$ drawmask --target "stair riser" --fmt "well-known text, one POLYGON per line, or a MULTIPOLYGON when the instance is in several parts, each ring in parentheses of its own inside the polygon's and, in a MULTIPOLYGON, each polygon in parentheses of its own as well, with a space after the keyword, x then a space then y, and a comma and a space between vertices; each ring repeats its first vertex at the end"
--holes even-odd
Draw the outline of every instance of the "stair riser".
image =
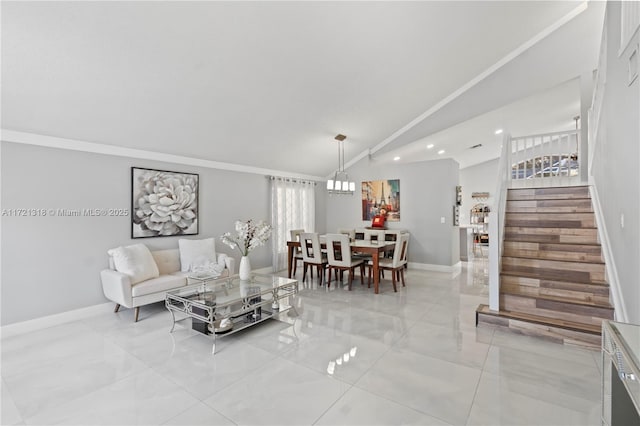
POLYGON ((548 244, 569 244, 598 245, 599 243, 596 229, 562 228, 539 228, 517 227, 512 227, 506 226, 504 237, 505 241, 530 242, 548 244))
POLYGON ((545 280, 564 281, 589 284, 592 283, 600 283, 606 281, 603 273, 599 274, 582 271, 552 269, 510 265, 505 267, 503 264, 502 272, 512 275, 522 274, 524 276, 530 276, 532 275, 545 280))
POLYGON ((516 200, 512 201, 507 201, 505 209, 506 213, 542 213, 546 214, 555 213, 586 213, 593 212, 591 201, 591 199, 577 200, 558 199, 560 200, 524 200, 520 201, 516 200))
POLYGON ((572 330, 564 329, 547 325, 532 323, 510 318, 499 317, 478 313, 478 324, 500 329, 511 332, 524 335, 544 338, 557 343, 569 345, 578 346, 595 350, 599 350, 601 346, 601 336, 572 330))
POLYGON ((504 241, 504 250, 518 250, 534 252, 551 253, 567 253, 579 255, 583 255, 597 258, 601 261, 602 251, 602 247, 598 244, 564 244, 542 243, 538 243, 523 241, 504 241))
POLYGON ((513 227, 539 227, 562 228, 596 228, 594 213, 507 213, 505 219, 506 226, 513 227))
POLYGON ((585 186, 579 187, 560 187, 540 188, 510 189, 508 192, 508 200, 535 200, 548 199, 573 199, 590 198, 589 192, 589 188, 585 186))
POLYGON ((532 297, 543 296, 560 297, 570 301, 591 303, 600 304, 605 306, 609 304, 609 296, 596 295, 588 292, 564 290, 545 288, 523 286, 519 285, 501 283, 500 290, 504 294, 524 293, 532 297))
POLYGON ((596 282, 602 282, 606 280, 604 264, 568 262, 546 260, 506 257, 502 257, 502 271, 515 275, 522 271, 526 276, 533 273, 538 274, 537 277, 544 279, 579 282, 585 283, 596 282))
POLYGON ((500 299, 501 309, 512 311, 525 313, 555 319, 561 319, 578 323, 600 325, 603 319, 613 319, 613 310, 609 309, 551 301, 505 294, 501 294, 500 299))
POLYGON ((555 251, 520 250, 516 249, 505 249, 503 253, 505 256, 512 257, 519 257, 546 260, 571 261, 572 262, 602 262, 602 255, 593 255, 578 253, 555 251))
POLYGON ((581 283, 575 283, 540 279, 534 278, 513 276, 509 275, 502 275, 500 279, 501 285, 508 285, 524 287, 531 287, 538 288, 545 291, 568 291, 574 293, 582 293, 596 297, 609 299, 609 287, 606 285, 596 285, 581 283))

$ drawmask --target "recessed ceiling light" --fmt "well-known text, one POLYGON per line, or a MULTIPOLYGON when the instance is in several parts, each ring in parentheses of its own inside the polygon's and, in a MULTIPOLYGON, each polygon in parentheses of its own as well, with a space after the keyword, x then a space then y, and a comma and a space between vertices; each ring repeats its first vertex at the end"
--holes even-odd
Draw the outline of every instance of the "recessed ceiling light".
POLYGON ((495 132, 496 135, 498 135, 502 133, 503 133, 503 129, 497 129, 495 132))
POLYGON ((397 161, 401 159, 399 158, 401 157, 397 156, 392 159, 395 161, 397 161))
POLYGON ((440 155, 445 153, 445 150, 439 150, 438 153, 440 155))
POLYGON ((432 149, 434 146, 434 144, 429 144, 425 147, 428 149, 432 149))

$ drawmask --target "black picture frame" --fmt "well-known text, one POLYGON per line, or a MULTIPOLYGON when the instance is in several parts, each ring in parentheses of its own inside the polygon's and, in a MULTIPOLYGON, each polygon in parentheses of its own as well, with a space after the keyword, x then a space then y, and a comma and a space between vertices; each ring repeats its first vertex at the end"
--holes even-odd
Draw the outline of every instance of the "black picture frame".
POLYGON ((199 174, 135 167, 131 167, 131 239, 191 235, 197 235, 199 231, 199 174))

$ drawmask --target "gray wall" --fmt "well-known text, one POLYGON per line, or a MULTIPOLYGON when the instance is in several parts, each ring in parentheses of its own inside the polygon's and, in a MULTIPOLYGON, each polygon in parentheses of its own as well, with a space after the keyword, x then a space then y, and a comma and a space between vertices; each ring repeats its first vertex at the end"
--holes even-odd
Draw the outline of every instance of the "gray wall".
POLYGON ((400 202, 401 220, 397 222, 387 222, 389 229, 407 229, 411 234, 410 247, 408 255, 409 262, 447 266, 451 266, 459 263, 459 245, 458 228, 452 225, 453 209, 455 202, 455 188, 458 183, 459 164, 451 159, 405 164, 381 164, 369 158, 365 158, 347 170, 350 178, 356 182, 357 193, 353 196, 343 195, 331 195, 327 197, 327 215, 326 226, 327 232, 333 232, 342 227, 361 227, 370 226, 370 221, 362 222, 360 186, 360 182, 368 180, 400 179, 400 202), (445 217, 445 224, 440 223, 440 217, 445 217))
MULTIPOLYGON (((640 324, 640 212, 640 169, 638 165, 640 158, 640 87, 639 78, 629 87, 627 77, 627 59, 630 53, 630 47, 619 57, 620 41, 620 2, 607 2, 607 71, 606 86, 601 121, 598 130, 598 141, 594 151, 594 158, 591 172, 600 200, 612 252, 617 270, 626 311, 630 322, 640 324), (624 227, 621 226, 621 215, 624 215, 624 227)), ((637 32, 631 46, 637 46, 639 39, 637 32)))
POLYGON ((499 159, 495 159, 469 167, 460 170, 460 184, 462 188, 463 199, 461 208, 460 225, 466 225, 470 224, 470 212, 473 206, 481 202, 487 204, 493 209, 493 202, 497 185, 498 169, 499 159), (476 200, 471 197, 473 192, 489 192, 490 196, 488 200, 484 201, 476 200))
MULTIPOLYGON (((131 166, 195 173, 200 175, 199 235, 187 238, 216 237, 216 251, 227 253, 239 260, 239 254, 220 242, 219 236, 234 229, 235 220, 248 218, 270 220, 270 181, 262 175, 196 167, 168 163, 2 142, 2 209, 29 208, 79 209, 88 208, 130 208, 131 166)), ((1 326, 107 302, 102 293, 98 272, 107 266, 106 250, 116 246, 142 242, 151 249, 176 248, 178 237, 149 238, 132 240, 130 236, 130 217, 6 217, 2 218, 2 249, 1 326)), ((251 252, 252 268, 271 266, 271 248, 268 244, 251 252)), ((320 231, 324 230, 325 217, 324 188, 318 184, 316 212, 320 231)))

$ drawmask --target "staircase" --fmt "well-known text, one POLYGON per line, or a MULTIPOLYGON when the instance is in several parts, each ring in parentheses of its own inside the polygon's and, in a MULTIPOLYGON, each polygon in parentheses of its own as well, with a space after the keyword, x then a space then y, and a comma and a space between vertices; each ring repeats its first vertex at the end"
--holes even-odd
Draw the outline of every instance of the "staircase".
POLYGON ((491 311, 487 305, 480 305, 476 312, 477 323, 506 328, 523 334, 541 336, 560 343, 599 348, 601 343, 601 320, 613 318, 613 309, 609 302, 609 287, 606 281, 604 264, 588 187, 583 186, 538 188, 508 189, 505 214, 504 242, 500 275, 500 312, 491 311))

